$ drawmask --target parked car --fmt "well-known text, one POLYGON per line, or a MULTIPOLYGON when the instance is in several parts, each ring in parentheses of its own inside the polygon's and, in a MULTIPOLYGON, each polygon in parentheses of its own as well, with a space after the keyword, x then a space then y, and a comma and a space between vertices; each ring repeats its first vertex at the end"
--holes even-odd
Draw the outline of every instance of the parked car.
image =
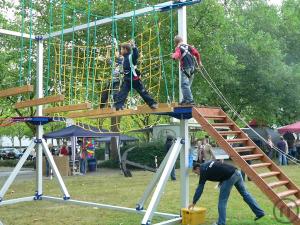
POLYGON ((3 149, 0 149, 0 159, 3 160, 7 158, 8 150, 7 148, 3 149))
POLYGON ((1 152, 1 158, 4 159, 18 159, 22 157, 23 153, 17 149, 15 148, 4 148, 6 149, 2 149, 0 150, 1 152))

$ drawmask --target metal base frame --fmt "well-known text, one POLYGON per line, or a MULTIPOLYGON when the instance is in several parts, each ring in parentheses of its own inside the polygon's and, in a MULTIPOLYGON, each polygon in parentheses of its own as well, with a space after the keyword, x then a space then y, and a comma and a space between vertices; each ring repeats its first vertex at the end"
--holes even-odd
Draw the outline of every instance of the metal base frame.
POLYGON ((36 170, 37 178, 37 189, 34 196, 33 200, 41 200, 43 194, 42 191, 42 151, 46 156, 50 166, 58 180, 59 185, 65 199, 71 198, 70 196, 59 171, 55 163, 52 155, 44 139, 33 139, 23 155, 10 175, 5 182, 0 191, 0 206, 9 204, 13 204, 25 199, 28 201, 30 197, 17 199, 13 199, 5 201, 3 201, 5 195, 7 191, 13 182, 32 151, 33 151, 36 146, 38 150, 37 155, 37 172, 36 170))
MULTIPOLYGON (((180 215, 168 213, 156 212, 157 207, 171 172, 182 148, 184 141, 182 138, 178 138, 175 142, 161 164, 157 172, 148 186, 143 196, 137 205, 141 206, 136 208, 131 208, 91 202, 70 199, 70 196, 52 156, 44 139, 36 139, 32 140, 29 146, 8 178, 0 191, 0 207, 24 202, 28 202, 38 200, 42 200, 54 202, 73 204, 113 210, 141 214, 145 215, 144 216, 141 224, 150 225, 153 216, 158 216, 167 219, 167 221, 157 223, 157 225, 178 224, 181 220, 180 215), (43 151, 58 181, 61 190, 63 194, 63 198, 59 198, 50 196, 43 196, 42 189, 42 181, 37 181, 37 186, 37 190, 34 196, 32 196, 14 199, 4 200, 3 199, 7 191, 15 179, 25 162, 31 152, 36 146, 38 150, 42 150, 43 151), (149 198, 156 185, 156 187, 147 210, 142 209, 146 200, 149 198)), ((42 172, 42 157, 39 156, 37 164, 37 179, 43 179, 40 175, 42 172)))

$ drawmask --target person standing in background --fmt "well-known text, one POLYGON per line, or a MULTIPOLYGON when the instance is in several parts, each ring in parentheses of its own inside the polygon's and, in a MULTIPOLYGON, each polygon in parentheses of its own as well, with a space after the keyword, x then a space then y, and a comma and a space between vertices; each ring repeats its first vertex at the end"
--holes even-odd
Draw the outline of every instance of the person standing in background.
POLYGON ((273 155, 274 151, 273 152, 274 145, 272 141, 272 139, 270 135, 268 135, 267 144, 267 150, 268 150, 267 154, 270 159, 273 159, 273 155))
POLYGON ((60 150, 60 154, 64 156, 68 156, 68 150, 66 145, 64 144, 60 150))
POLYGON ((209 142, 209 138, 207 136, 204 140, 204 161, 207 162, 208 162, 214 159, 214 157, 212 153, 212 147, 209 142))
POLYGON ((204 162, 204 148, 203 139, 199 139, 201 140, 198 140, 197 144, 198 150, 198 161, 200 164, 204 162))
POLYGON ((85 146, 84 148, 83 143, 81 140, 77 140, 79 141, 77 142, 80 147, 80 173, 82 174, 86 174, 86 170, 87 158, 87 152, 85 146))
POLYGON ((279 165, 287 165, 287 159, 286 155, 288 154, 288 146, 286 140, 285 142, 283 135, 282 137, 281 135, 280 140, 277 144, 277 146, 280 150, 278 159, 279 161, 279 165))

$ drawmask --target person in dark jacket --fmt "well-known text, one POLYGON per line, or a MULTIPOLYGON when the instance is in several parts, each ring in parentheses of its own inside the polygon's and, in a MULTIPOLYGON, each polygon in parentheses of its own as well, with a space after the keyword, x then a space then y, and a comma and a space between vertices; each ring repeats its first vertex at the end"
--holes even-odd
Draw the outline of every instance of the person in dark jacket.
MULTIPOLYGON (((167 154, 173 144, 174 140, 173 136, 169 135, 168 134, 165 144, 165 150, 167 154)), ((176 180, 175 166, 174 166, 171 172, 171 180, 174 181, 176 180)))
POLYGON ((121 45, 121 54, 123 57, 123 68, 124 78, 120 90, 116 95, 114 100, 115 102, 114 106, 117 110, 121 110, 124 108, 124 104, 127 98, 128 94, 131 89, 131 87, 137 91, 150 108, 157 109, 158 105, 154 99, 153 99, 145 88, 140 78, 140 73, 138 69, 137 70, 137 65, 139 54, 137 47, 135 45, 134 41, 129 42, 131 43, 126 43, 121 45))
POLYGON ((191 88, 194 77, 195 68, 202 65, 200 54, 197 49, 187 44, 183 43, 183 41, 182 37, 178 36, 176 36, 174 40, 176 48, 174 53, 172 54, 172 58, 175 60, 180 60, 181 76, 181 87, 182 91, 183 99, 180 104, 183 105, 194 105, 193 94, 192 96, 191 88))
POLYGON ((256 201, 247 190, 244 185, 244 183, 240 171, 235 168, 234 166, 216 161, 211 161, 206 163, 201 164, 195 164, 193 167, 193 172, 200 175, 199 184, 196 190, 193 198, 193 202, 189 205, 189 209, 194 208, 197 202, 200 198, 202 194, 206 181, 220 182, 219 186, 220 188, 219 200, 218 207, 219 217, 218 221, 216 225, 226 225, 226 211, 227 203, 232 187, 235 186, 238 191, 255 215, 255 221, 261 218, 265 215, 264 211, 260 208, 256 201))

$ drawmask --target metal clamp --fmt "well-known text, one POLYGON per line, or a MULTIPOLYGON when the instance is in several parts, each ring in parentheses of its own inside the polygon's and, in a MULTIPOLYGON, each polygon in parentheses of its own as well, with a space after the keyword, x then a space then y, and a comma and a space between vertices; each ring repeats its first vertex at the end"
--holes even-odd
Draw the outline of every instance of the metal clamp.
POLYGON ((183 144, 185 144, 185 139, 181 139, 180 143, 183 144))
POLYGON ((35 39, 37 41, 42 41, 43 40, 43 36, 36 36, 35 39))
POLYGON ((38 192, 36 192, 34 198, 34 200, 42 200, 42 195, 44 194, 38 194, 38 192))
POLYGON ((42 139, 36 139, 35 138, 34 143, 39 144, 43 143, 42 142, 42 139))
POLYGON ((142 211, 144 209, 143 206, 142 206, 139 204, 136 205, 136 210, 138 211, 142 211))
POLYGON ((70 199, 70 196, 68 197, 64 195, 63 200, 65 200, 65 201, 70 199))

